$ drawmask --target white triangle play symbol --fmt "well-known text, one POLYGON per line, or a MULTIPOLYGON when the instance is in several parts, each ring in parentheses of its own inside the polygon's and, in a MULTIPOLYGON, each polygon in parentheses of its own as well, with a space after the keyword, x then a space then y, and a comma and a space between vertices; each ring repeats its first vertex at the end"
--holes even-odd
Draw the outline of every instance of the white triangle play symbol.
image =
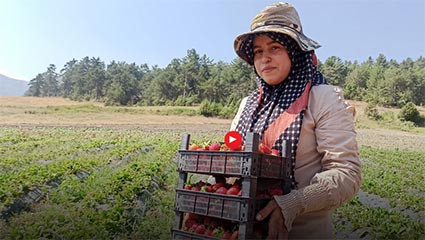
POLYGON ((229 136, 229 143, 231 143, 235 141, 237 139, 231 136, 229 136))

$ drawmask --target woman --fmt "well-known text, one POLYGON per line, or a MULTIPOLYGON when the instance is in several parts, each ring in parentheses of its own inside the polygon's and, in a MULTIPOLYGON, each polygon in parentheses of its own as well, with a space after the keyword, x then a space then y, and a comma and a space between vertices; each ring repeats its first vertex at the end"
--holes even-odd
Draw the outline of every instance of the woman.
POLYGON ((320 45, 303 34, 302 27, 297 13, 292 5, 285 3, 277 3, 263 9, 251 22, 251 31, 237 37, 234 44, 235 51, 244 61, 253 66, 257 77, 258 88, 242 101, 239 111, 232 124, 232 128, 238 131, 244 138, 247 132, 259 132, 262 143, 281 152, 283 140, 292 140, 293 188, 289 194, 278 196, 257 214, 257 220, 261 221, 270 216, 268 237, 283 239, 309 238, 322 239, 334 238, 331 217, 332 210, 354 197, 360 187, 361 171, 353 121, 354 109, 343 100, 340 90, 327 84, 326 80, 316 68, 314 52, 320 45))

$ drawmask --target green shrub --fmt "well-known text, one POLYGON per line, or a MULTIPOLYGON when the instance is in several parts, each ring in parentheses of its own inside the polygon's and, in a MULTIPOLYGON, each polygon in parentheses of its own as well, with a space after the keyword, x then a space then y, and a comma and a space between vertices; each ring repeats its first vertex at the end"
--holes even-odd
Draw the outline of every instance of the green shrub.
POLYGON ((210 102, 209 100, 203 100, 201 104, 199 110, 201 115, 208 117, 220 116, 219 115, 220 111, 222 107, 222 105, 218 103, 214 102, 210 102))
POLYGON ((420 119, 421 121, 419 112, 416 107, 412 102, 409 102, 401 108, 401 110, 398 116, 402 121, 409 121, 414 123, 419 125, 420 119))
POLYGON ((219 115, 224 118, 233 118, 235 116, 238 109, 237 107, 231 106, 225 106, 221 108, 219 115))
POLYGON ((393 112, 385 112, 380 115, 380 120, 387 123, 392 123, 396 122, 397 118, 393 112))
POLYGON ((368 104, 365 109, 365 115, 370 119, 374 120, 378 120, 382 117, 380 116, 375 104, 368 103, 368 104))

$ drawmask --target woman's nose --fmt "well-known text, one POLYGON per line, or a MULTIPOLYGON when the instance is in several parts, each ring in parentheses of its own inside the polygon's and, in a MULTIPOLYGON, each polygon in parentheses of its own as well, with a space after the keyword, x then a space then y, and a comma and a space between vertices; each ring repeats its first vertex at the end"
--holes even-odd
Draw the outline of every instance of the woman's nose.
POLYGON ((266 63, 270 62, 271 58, 269 53, 265 51, 263 54, 262 58, 262 62, 265 63, 266 63))

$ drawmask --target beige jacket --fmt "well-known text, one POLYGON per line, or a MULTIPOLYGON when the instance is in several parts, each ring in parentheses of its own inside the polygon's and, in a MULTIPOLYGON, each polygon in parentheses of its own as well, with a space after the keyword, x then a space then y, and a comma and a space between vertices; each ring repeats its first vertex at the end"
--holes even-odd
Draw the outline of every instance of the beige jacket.
MULTIPOLYGON (((303 120, 296 156, 295 178, 298 183, 298 188, 283 196, 276 196, 275 199, 281 208, 289 234, 290 239, 304 238, 325 239, 334 238, 331 215, 333 210, 354 197, 359 189, 361 180, 361 167, 358 155, 358 151, 354 126, 354 119, 355 109, 344 101, 340 88, 329 85, 312 86, 307 107, 303 120)), ((246 101, 245 99, 241 104, 239 111, 232 123, 231 129, 235 128, 246 101)))

